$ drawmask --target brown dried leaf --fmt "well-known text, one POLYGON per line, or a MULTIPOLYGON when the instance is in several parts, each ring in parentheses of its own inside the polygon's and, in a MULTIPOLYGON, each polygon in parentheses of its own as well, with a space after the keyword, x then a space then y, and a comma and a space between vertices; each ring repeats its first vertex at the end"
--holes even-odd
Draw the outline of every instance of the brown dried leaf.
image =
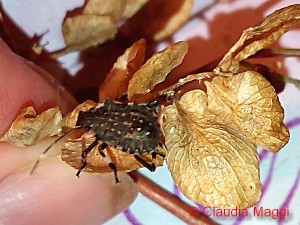
POLYGON ((188 44, 185 42, 178 42, 174 44, 161 51, 156 53, 149 59, 146 62, 133 76, 129 83, 128 88, 128 98, 130 99, 132 96, 140 94, 145 94, 149 92, 153 89, 155 85, 164 81, 171 70, 177 66, 181 63, 188 50, 188 44))
POLYGON ((62 31, 66 45, 67 45, 67 50, 71 51, 72 50, 81 50, 104 43, 106 41, 114 38, 117 31, 117 28, 115 22, 111 16, 107 16, 84 14, 85 15, 80 15, 73 17, 66 18, 64 22, 62 27, 62 31))
POLYGON ((256 26, 247 28, 243 33, 239 40, 236 43, 227 53, 223 58, 215 70, 216 75, 221 72, 228 73, 237 73, 239 69, 239 62, 246 59, 250 56, 255 54, 258 51, 266 47, 274 42, 286 32, 292 28, 300 23, 300 5, 292 5, 276 11, 265 18, 263 22, 256 26))
POLYGON ((60 133, 62 129, 61 126, 62 116, 61 112, 58 107, 51 108, 43 112, 39 115, 36 115, 36 112, 32 106, 26 108, 20 113, 12 124, 8 131, 2 136, 0 140, 9 142, 17 146, 23 147, 28 146, 34 145, 40 140, 47 137, 54 136, 60 133))
POLYGON ((210 113, 207 104, 209 104, 206 94, 200 90, 195 90, 185 94, 178 103, 165 107, 162 112, 164 121, 162 127, 165 137, 167 149, 167 154, 166 161, 175 183, 188 198, 205 206, 225 208, 232 208, 236 207, 243 208, 249 207, 255 204, 260 195, 259 164, 255 145, 245 139, 237 133, 229 129, 219 122, 221 115, 214 115, 210 113))
POLYGON ((110 99, 114 100, 118 98, 123 94, 127 92, 128 84, 133 75, 143 64, 146 46, 146 43, 144 39, 141 39, 135 43, 129 48, 125 52, 122 56, 120 56, 103 83, 99 89, 99 102, 103 102, 106 98, 110 97, 110 99))
MULTIPOLYGON (((83 134, 80 138, 66 141, 62 148, 62 160, 64 161, 74 168, 79 169, 82 165, 82 151, 94 141, 94 135, 91 131, 87 133, 83 134)), ((110 148, 106 151, 108 155, 116 166, 118 171, 122 171, 129 172, 143 167, 134 157, 133 155, 123 152, 120 150, 110 148)), ((97 172, 101 173, 112 172, 111 168, 107 164, 99 153, 98 148, 99 144, 88 154, 87 161, 87 166, 84 171, 87 172, 97 172)), ((155 163, 157 167, 163 165, 163 158, 158 155, 155 163)), ((150 153, 149 155, 141 156, 146 162, 151 163, 152 161, 152 157, 150 153)), ((158 151, 163 154, 165 154, 165 150, 161 148, 158 148, 158 151)))
POLYGON ((127 0, 127 3, 125 9, 123 13, 123 18, 126 19, 131 17, 145 5, 149 0, 127 0))
POLYGON ((184 94, 179 101, 163 109, 161 119, 162 128, 165 138, 167 149, 167 163, 175 182, 186 196, 192 200, 205 205, 226 208, 238 207, 245 208, 254 205, 260 196, 260 187, 258 161, 256 146, 260 145, 274 152, 279 150, 288 142, 289 134, 283 123, 283 111, 274 89, 264 77, 255 72, 248 71, 234 76, 218 76, 209 81, 204 81, 206 92, 199 90, 190 91, 184 94))
POLYGON ((212 82, 205 82, 207 89, 208 100, 209 104, 207 108, 216 115, 222 115, 222 119, 226 125, 228 127, 247 137, 250 141, 267 149, 273 152, 279 151, 289 140, 289 133, 283 122, 284 113, 274 89, 268 81, 263 76, 256 72, 251 71, 247 71, 230 77, 224 77, 218 76, 213 78, 212 82))
POLYGON ((68 16, 65 20, 62 27, 62 31, 64 38, 65 42, 67 45, 67 51, 74 50, 80 50, 97 45, 103 43, 108 40, 113 39, 117 31, 117 23, 123 14, 126 4, 126 0, 87 0, 81 13, 76 15, 68 16))

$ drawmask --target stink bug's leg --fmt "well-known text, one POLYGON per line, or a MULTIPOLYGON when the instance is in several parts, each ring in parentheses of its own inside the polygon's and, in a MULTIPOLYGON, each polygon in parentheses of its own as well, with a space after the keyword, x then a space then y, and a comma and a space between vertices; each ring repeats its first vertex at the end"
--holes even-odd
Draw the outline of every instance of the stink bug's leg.
POLYGON ((158 105, 158 101, 154 100, 155 101, 150 102, 145 106, 150 109, 155 109, 158 105))
MULTIPOLYGON (((139 155, 135 154, 134 153, 134 158, 145 167, 150 171, 153 172, 157 169, 156 168, 155 163, 153 162, 150 164, 140 157, 139 155)), ((152 153, 152 158, 153 156, 155 160, 156 157, 156 153, 154 156, 152 153)))
POLYGON ((155 152, 155 154, 161 156, 163 158, 165 158, 165 155, 161 153, 157 152, 155 152))
POLYGON ((92 144, 87 147, 82 153, 82 157, 81 162, 82 160, 82 165, 80 169, 77 171, 76 176, 79 177, 80 173, 83 171, 87 164, 86 159, 86 158, 88 154, 98 143, 98 139, 96 139, 96 140, 92 142, 92 144))
MULTIPOLYGON (((157 156, 158 155, 159 155, 163 158, 165 158, 165 154, 163 154, 159 152, 155 152, 157 156)), ((159 143, 160 147, 167 149, 167 148, 165 144, 159 143)))
POLYGON ((103 158, 104 160, 113 171, 114 173, 115 181, 116 183, 120 183, 120 181, 117 174, 117 168, 115 164, 111 161, 110 157, 105 155, 104 150, 109 146, 105 143, 103 143, 99 146, 98 151, 99 149, 99 153, 103 158))
POLYGON ((153 153, 152 151, 152 165, 155 169, 156 160, 156 157, 158 153, 154 151, 153 153))

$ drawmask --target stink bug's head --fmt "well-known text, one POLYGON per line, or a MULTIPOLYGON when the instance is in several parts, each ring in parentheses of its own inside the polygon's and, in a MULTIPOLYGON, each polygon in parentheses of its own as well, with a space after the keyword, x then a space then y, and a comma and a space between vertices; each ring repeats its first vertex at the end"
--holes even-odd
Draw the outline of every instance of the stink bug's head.
POLYGON ((76 127, 80 127, 88 129, 92 126, 94 119, 94 113, 90 110, 85 112, 84 111, 80 111, 78 115, 77 121, 76 123, 76 127))

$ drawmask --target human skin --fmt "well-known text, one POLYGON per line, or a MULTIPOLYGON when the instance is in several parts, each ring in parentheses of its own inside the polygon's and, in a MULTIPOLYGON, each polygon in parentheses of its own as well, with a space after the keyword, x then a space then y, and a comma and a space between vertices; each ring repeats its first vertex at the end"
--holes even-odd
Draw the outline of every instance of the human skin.
MULTIPOLYGON (((116 185, 113 174, 96 174, 82 173, 80 179, 75 176, 76 170, 63 162, 59 156, 59 143, 54 146, 49 157, 42 162, 31 176, 29 171, 40 154, 54 139, 50 138, 33 146, 25 148, 18 148, 8 143, 0 142, 0 224, 6 225, 37 224, 69 224, 76 225, 82 224, 86 225, 100 224, 122 211, 135 199, 137 193, 134 183, 126 173, 118 173, 121 183, 116 185)), ((34 65, 11 52, 11 51, 0 38, 0 136, 4 134, 21 109, 32 104, 39 113, 48 107, 59 106, 64 113, 69 112, 76 104, 75 100, 47 74, 34 65)))

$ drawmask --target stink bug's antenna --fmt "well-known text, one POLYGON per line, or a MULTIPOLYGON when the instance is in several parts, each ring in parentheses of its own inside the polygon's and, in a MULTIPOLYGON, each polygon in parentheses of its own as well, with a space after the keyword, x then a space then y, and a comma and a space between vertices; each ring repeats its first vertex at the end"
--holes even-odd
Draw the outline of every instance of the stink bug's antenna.
POLYGON ((32 175, 40 162, 40 161, 47 153, 52 147, 54 145, 61 140, 66 136, 76 129, 77 129, 79 128, 74 128, 70 130, 63 135, 58 138, 47 147, 39 156, 35 163, 30 172, 30 175, 32 175))

